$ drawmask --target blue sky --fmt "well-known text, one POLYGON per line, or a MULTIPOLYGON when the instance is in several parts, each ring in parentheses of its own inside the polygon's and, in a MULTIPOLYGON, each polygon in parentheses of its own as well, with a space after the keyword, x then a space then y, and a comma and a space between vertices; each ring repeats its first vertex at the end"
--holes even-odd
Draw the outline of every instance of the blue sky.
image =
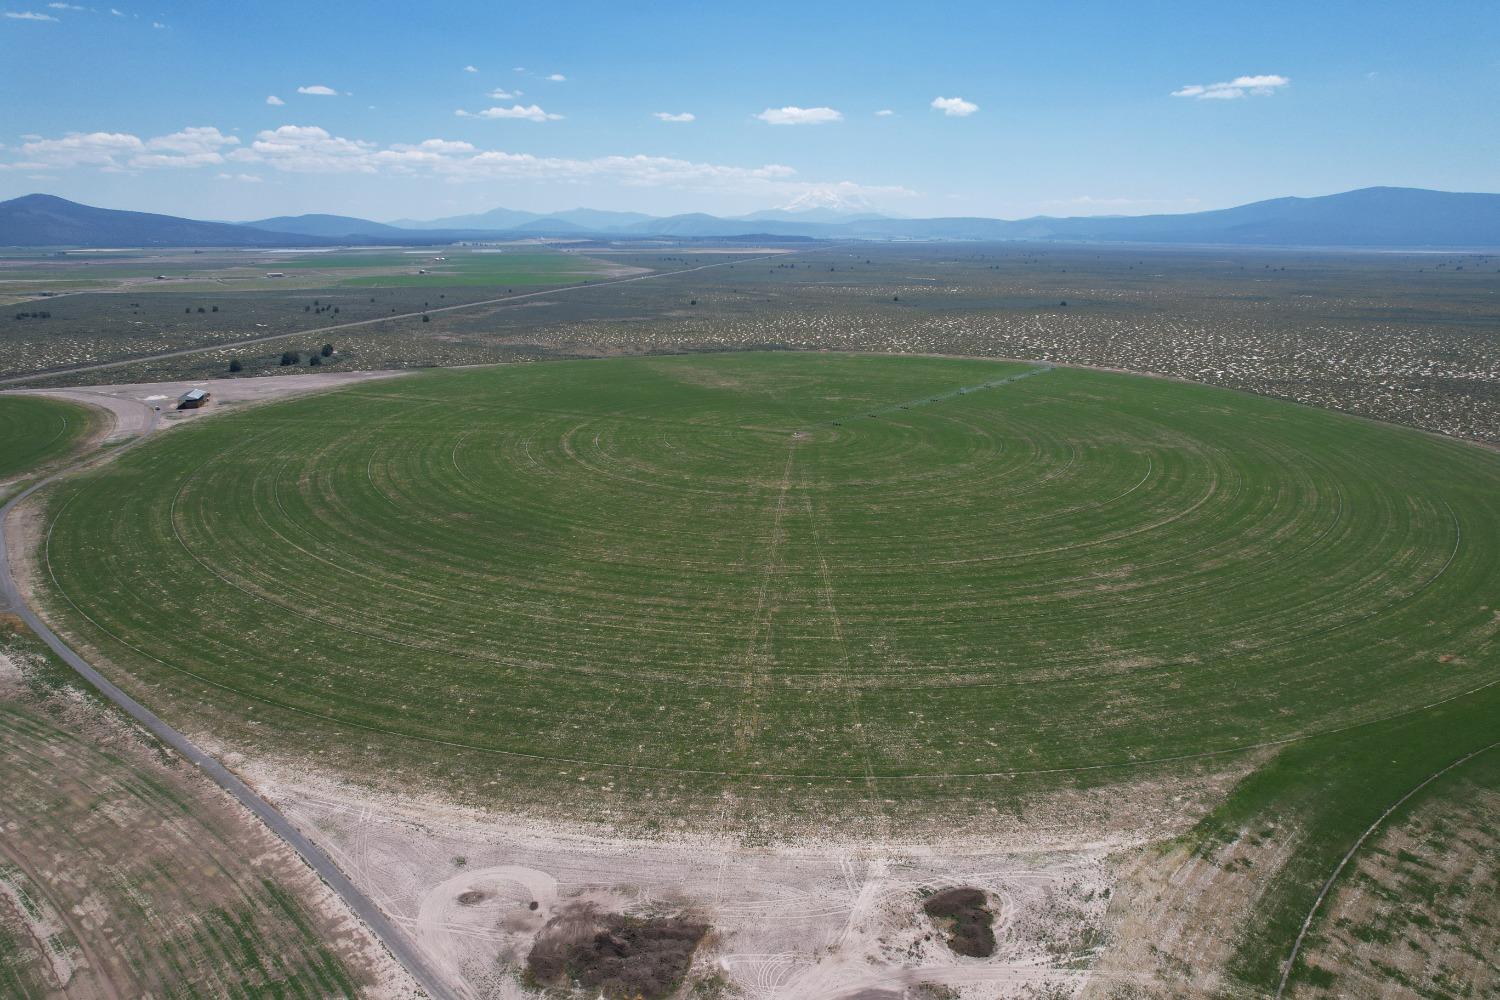
POLYGON ((434 217, 504 207, 547 211, 582 206, 666 214, 689 211, 735 214, 797 202, 842 201, 900 215, 1132 214, 1217 208, 1284 194, 1313 195, 1378 184, 1500 191, 1500 13, 1493 4, 879 3, 636 4, 583 2, 439 4, 172 3, 103 5, 0 0, 0 199, 40 190, 94 204, 227 220, 322 211, 378 219, 434 217))

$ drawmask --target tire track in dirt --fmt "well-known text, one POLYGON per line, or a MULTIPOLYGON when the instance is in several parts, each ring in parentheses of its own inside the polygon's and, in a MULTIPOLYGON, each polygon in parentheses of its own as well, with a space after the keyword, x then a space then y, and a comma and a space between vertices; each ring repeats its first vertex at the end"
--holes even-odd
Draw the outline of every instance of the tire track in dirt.
POLYGON ((783 526, 799 438, 794 437, 789 447, 773 514, 769 547, 759 586, 756 608, 744 659, 744 702, 739 712, 735 728, 737 748, 742 755, 747 747, 759 718, 759 691, 768 679, 759 664, 762 659, 769 659, 769 651, 762 653, 759 648, 762 642, 769 643, 775 608, 769 601, 772 581, 781 571, 780 558, 785 539, 783 526))
POLYGON ((857 731, 864 770, 864 777, 871 805, 878 813, 879 837, 884 841, 890 834, 889 818, 880 801, 877 780, 873 769, 869 735, 865 727, 860 705, 860 689, 853 683, 854 673, 843 626, 835 601, 832 579, 820 534, 816 506, 810 493, 804 495, 806 513, 811 531, 811 537, 819 568, 819 595, 830 621, 834 638, 839 652, 840 672, 847 690, 849 711, 852 724, 857 731))

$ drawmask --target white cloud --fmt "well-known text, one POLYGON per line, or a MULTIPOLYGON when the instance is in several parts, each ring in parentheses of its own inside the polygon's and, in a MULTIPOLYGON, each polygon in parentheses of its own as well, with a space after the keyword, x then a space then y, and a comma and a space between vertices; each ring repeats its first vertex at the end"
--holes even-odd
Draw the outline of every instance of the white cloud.
POLYGON ((109 13, 114 16, 121 17, 126 17, 125 13, 115 8, 110 8, 109 13))
POLYGON ((479 152, 478 148, 470 142, 438 139, 426 139, 416 145, 404 144, 394 144, 389 148, 399 152, 412 151, 419 151, 441 155, 450 155, 479 152))
POLYGON ((1291 83, 1288 77, 1272 74, 1264 75, 1242 76, 1231 81, 1231 87, 1245 88, 1253 90, 1266 89, 1273 89, 1283 87, 1291 83))
POLYGON ((139 137, 125 133, 94 132, 90 133, 69 133, 58 139, 37 139, 24 142, 21 147, 21 153, 30 169, 87 165, 106 167, 119 165, 119 158, 143 151, 145 144, 139 137))
POLYGON ((458 117, 494 119, 516 119, 540 122, 563 119, 562 115, 547 112, 536 104, 525 106, 517 104, 508 108, 495 106, 473 114, 460 108, 455 113, 458 117))
POLYGON ((877 111, 873 114, 878 117, 887 117, 894 116, 895 112, 890 109, 882 109, 877 111))
POLYGON ((324 85, 313 85, 309 86, 298 86, 297 93, 306 95, 323 96, 336 96, 338 91, 324 85))
POLYGON ((235 181, 247 183, 259 183, 263 182, 263 178, 256 175, 241 173, 237 174, 223 173, 216 174, 217 179, 235 181))
POLYGON ((18 12, 6 11, 1 13, 6 19, 43 22, 55 22, 59 20, 56 17, 43 13, 32 11, 20 11, 18 12))
POLYGON ((523 92, 519 90, 509 91, 502 88, 491 91, 487 96, 494 100, 512 100, 521 96, 523 92))
POLYGON ((466 65, 463 70, 468 73, 477 73, 478 69, 473 65, 466 65))
POLYGON ((683 123, 693 122, 695 119, 695 115, 687 112, 677 113, 657 112, 652 115, 657 119, 664 122, 683 123))
POLYGON ((276 129, 261 131, 248 147, 234 151, 229 158, 238 162, 262 162, 284 171, 307 173, 374 173, 377 167, 371 158, 378 148, 376 144, 333 136, 321 127, 284 125, 276 129))
POLYGON ((51 9, 59 10, 82 11, 88 11, 90 8, 63 2, 51 2, 46 5, 51 9))
POLYGON ((185 128, 175 133, 147 140, 146 147, 155 150, 164 150, 181 153, 195 153, 219 149, 225 146, 239 144, 240 140, 236 136, 222 134, 216 127, 206 126, 185 128))
POLYGON ((944 115, 952 117, 966 117, 978 111, 979 106, 960 97, 945 97, 939 96, 932 101, 930 106, 935 110, 942 111, 944 115))
POLYGON ((768 108, 754 117, 769 124, 776 125, 814 125, 841 121, 843 117, 839 111, 828 107, 802 108, 794 105, 781 108, 768 108))
POLYGON ((272 106, 282 106, 286 103, 282 99, 275 95, 269 95, 265 100, 265 104, 272 106))
POLYGON ((132 168, 169 167, 193 167, 225 163, 225 148, 240 145, 238 137, 223 134, 215 127, 189 127, 176 133, 147 140, 142 151, 132 156, 125 165, 132 168))
POLYGON ((1238 76, 1232 80, 1207 85, 1191 84, 1172 92, 1170 96, 1205 100, 1231 100, 1251 96, 1270 96, 1291 83, 1290 79, 1284 76, 1272 74, 1238 76))
POLYGON ((568 79, 566 76, 560 73, 553 73, 546 77, 547 80, 555 82, 564 82, 568 79))
POLYGON ((192 167, 221 164, 226 160, 225 149, 239 145, 240 139, 212 127, 189 127, 178 132, 145 140, 127 133, 69 133, 58 139, 30 139, 20 147, 21 163, 6 165, 11 169, 64 168, 82 166, 92 166, 111 171, 168 167, 192 167))
POLYGON ((546 156, 482 148, 471 142, 434 138, 415 143, 382 144, 337 136, 318 126, 285 125, 258 133, 247 145, 210 127, 196 127, 148 140, 126 133, 73 133, 58 139, 32 139, 13 152, 14 162, 0 162, 0 169, 36 171, 53 167, 91 167, 108 172, 176 166, 220 165, 226 179, 243 180, 256 175, 231 173, 236 167, 253 165, 286 173, 391 175, 428 177, 452 183, 514 181, 560 184, 612 183, 627 187, 657 187, 696 191, 727 192, 763 200, 787 201, 812 192, 836 190, 847 198, 900 198, 914 193, 900 186, 866 186, 851 181, 819 182, 800 179, 792 167, 774 163, 748 167, 644 155, 610 155, 584 159, 546 156))
POLYGON ((164 23, 153 21, 151 25, 153 29, 164 29, 167 27, 164 23))

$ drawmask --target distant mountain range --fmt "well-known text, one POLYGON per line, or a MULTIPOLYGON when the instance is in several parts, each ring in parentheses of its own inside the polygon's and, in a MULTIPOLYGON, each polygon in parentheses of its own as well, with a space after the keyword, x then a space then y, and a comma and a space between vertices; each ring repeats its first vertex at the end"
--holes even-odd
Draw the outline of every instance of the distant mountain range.
POLYGON ((567 211, 547 214, 498 208, 485 213, 450 217, 424 221, 401 219, 389 224, 406 230, 454 230, 525 231, 529 228, 582 232, 597 232, 614 230, 636 223, 648 222, 654 217, 641 213, 609 211, 580 208, 567 211))
POLYGON ((142 247, 146 246, 201 247, 211 246, 244 247, 286 245, 286 237, 233 224, 197 221, 163 215, 95 208, 48 195, 32 194, 0 203, 0 246, 142 247))
POLYGON ((384 234, 405 235, 404 231, 393 226, 347 216, 318 214, 307 214, 299 216, 283 216, 236 224, 231 224, 274 233, 293 234, 305 236, 331 238, 347 237, 355 233, 373 235, 384 234))
POLYGON ((39 193, 0 203, 0 246, 317 246, 356 243, 417 244, 535 236, 623 239, 676 238, 732 238, 1074 241, 1176 245, 1292 246, 1411 249, 1500 247, 1500 194, 1444 192, 1409 188, 1378 187, 1313 198, 1278 198, 1228 209, 1171 215, 1006 219, 972 217, 903 219, 815 204, 728 218, 696 213, 659 218, 635 213, 578 209, 546 215, 500 208, 484 213, 424 221, 400 220, 387 224, 333 214, 280 217, 239 224, 202 222, 167 216, 93 208, 39 193))

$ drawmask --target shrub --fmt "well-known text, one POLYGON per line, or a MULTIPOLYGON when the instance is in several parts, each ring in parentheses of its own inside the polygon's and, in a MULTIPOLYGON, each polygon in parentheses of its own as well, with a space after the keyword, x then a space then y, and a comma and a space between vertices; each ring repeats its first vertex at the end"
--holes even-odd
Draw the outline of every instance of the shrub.
POLYGON ((925 902, 923 909, 931 917, 947 926, 950 948, 957 954, 973 957, 988 957, 994 953, 996 943, 993 930, 993 916, 987 905, 987 899, 983 891, 973 887, 956 887, 933 895, 925 902))
POLYGON ((243 371, 243 366, 240 360, 236 359, 232 359, 229 363, 228 370, 232 373, 237 373, 243 371))
POLYGON ((618 914, 599 915, 587 912, 555 919, 538 939, 527 959, 527 970, 535 981, 546 984, 573 981, 608 998, 667 997, 679 986, 691 966, 693 954, 709 926, 682 918, 639 918, 618 914))
POLYGON ((300 352, 288 350, 283 352, 280 358, 280 366, 286 366, 297 365, 300 361, 300 352))

